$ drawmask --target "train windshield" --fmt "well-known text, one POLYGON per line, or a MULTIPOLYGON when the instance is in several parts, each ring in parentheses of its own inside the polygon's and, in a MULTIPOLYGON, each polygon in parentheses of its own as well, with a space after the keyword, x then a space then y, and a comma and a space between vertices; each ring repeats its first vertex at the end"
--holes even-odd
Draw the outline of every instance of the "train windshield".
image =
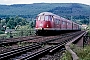
POLYGON ((45 21, 48 21, 48 16, 45 16, 45 21))
POLYGON ((40 16, 39 16, 37 20, 40 20, 40 16))
POLYGON ((40 16, 39 15, 38 20, 45 21, 51 21, 52 19, 52 17, 47 15, 45 16, 40 16))
POLYGON ((43 21, 44 20, 44 16, 41 16, 41 20, 43 21))

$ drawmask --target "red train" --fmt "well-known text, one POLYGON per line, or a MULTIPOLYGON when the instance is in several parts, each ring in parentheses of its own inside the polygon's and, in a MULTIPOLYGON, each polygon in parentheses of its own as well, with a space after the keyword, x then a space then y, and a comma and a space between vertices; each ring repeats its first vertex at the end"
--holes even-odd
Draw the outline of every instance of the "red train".
POLYGON ((39 14, 38 15, 36 19, 36 26, 35 27, 37 36, 39 34, 44 34, 48 32, 55 31, 67 31, 76 30, 80 30, 81 29, 80 25, 69 20, 64 18, 52 13, 48 12, 43 12, 39 14))

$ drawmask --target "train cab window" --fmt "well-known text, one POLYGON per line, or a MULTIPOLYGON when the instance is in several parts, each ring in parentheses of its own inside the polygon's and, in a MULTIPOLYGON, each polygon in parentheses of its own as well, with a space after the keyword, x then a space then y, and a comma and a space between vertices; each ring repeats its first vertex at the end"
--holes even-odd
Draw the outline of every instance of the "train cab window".
POLYGON ((38 20, 40 20, 40 16, 39 15, 38 20))
POLYGON ((45 21, 44 16, 39 16, 37 20, 39 21, 39 20, 43 21, 44 19, 45 21))
POLYGON ((52 17, 50 16, 45 16, 45 21, 52 21, 52 17))
POLYGON ((48 21, 48 16, 45 16, 45 21, 48 21))
POLYGON ((43 20, 48 21, 52 21, 52 17, 50 16, 40 16, 39 15, 38 20, 45 21, 43 20))
POLYGON ((47 16, 49 17, 49 21, 52 21, 52 16, 47 16))
POLYGON ((44 20, 44 16, 41 16, 41 20, 43 21, 44 20))

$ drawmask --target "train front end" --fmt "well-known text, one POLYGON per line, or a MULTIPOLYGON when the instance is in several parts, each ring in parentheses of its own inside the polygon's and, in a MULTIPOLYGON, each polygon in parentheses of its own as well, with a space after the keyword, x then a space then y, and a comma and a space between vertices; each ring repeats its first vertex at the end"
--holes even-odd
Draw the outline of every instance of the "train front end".
POLYGON ((44 13, 40 14, 39 14, 36 19, 36 27, 35 25, 36 33, 37 35, 41 35, 46 34, 50 29, 51 31, 52 25, 51 20, 53 19, 51 17, 53 16, 49 15, 48 15, 44 13))

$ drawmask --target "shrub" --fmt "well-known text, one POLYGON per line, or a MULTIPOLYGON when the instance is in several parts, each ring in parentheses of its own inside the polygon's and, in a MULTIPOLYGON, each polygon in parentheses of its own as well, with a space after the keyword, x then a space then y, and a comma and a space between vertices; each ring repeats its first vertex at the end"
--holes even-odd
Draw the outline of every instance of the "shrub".
POLYGON ((4 34, 4 31, 0 31, 0 34, 4 34))

